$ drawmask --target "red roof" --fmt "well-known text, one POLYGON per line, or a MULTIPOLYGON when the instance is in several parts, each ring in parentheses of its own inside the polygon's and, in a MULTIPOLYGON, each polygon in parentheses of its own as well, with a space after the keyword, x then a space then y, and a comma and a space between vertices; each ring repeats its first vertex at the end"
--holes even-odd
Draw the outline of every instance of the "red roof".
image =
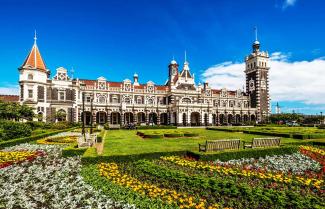
POLYGON ((17 95, 0 95, 0 100, 4 102, 19 102, 19 96, 17 95))
POLYGON ((166 86, 158 86, 157 84, 156 88, 157 86, 157 90, 167 90, 168 87, 166 86))
POLYGON ((144 89, 145 85, 139 84, 141 85, 135 86, 133 87, 136 89, 144 89))
POLYGON ((109 83, 109 87, 121 87, 122 82, 107 82, 109 83))
POLYGON ((32 48, 30 53, 29 53, 22 66, 23 68, 26 67, 27 67, 40 70, 44 72, 46 72, 46 66, 38 48, 36 43, 35 42, 32 48))

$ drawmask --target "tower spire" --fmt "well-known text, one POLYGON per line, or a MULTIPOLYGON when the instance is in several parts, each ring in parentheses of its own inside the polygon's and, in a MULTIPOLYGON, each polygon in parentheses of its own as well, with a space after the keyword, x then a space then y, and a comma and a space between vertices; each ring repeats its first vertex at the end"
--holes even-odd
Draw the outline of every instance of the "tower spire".
POLYGON ((255 34, 255 41, 258 41, 257 29, 256 25, 254 28, 255 34))
POLYGON ((187 53, 185 49, 184 55, 185 63, 187 62, 187 53))
POLYGON ((35 29, 34 36, 34 44, 36 44, 37 40, 37 33, 35 29))

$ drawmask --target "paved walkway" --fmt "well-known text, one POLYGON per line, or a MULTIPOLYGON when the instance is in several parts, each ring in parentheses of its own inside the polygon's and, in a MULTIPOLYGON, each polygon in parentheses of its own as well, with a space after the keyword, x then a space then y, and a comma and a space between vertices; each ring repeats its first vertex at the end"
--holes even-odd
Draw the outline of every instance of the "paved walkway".
POLYGON ((105 139, 106 137, 107 131, 105 131, 103 137, 102 138, 102 142, 101 143, 97 143, 93 146, 95 147, 96 147, 96 148, 98 155, 101 155, 103 151, 105 139))

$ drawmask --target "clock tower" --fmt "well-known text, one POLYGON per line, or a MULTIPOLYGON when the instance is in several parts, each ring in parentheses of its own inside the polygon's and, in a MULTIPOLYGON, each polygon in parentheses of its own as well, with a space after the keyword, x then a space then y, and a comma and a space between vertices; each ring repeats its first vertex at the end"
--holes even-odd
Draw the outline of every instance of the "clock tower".
POLYGON ((251 54, 245 58, 245 62, 246 66, 245 70, 246 78, 246 90, 250 98, 250 105, 252 108, 256 108, 256 116, 257 121, 261 122, 265 122, 270 113, 269 83, 268 79, 269 75, 269 64, 268 66, 269 56, 267 52, 260 51, 260 43, 257 38, 257 30, 255 27, 255 40, 252 46, 253 50, 251 54))

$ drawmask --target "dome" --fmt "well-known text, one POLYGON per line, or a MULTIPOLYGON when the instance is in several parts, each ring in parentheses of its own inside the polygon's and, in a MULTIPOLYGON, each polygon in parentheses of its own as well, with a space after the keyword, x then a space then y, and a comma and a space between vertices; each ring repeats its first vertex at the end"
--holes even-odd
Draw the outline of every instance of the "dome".
POLYGON ((260 43, 257 39, 255 42, 254 40, 254 45, 259 45, 260 43))
POLYGON ((138 77, 138 74, 136 73, 134 73, 134 77, 138 77))
POLYGON ((176 60, 173 59, 170 63, 171 64, 177 64, 176 60))

